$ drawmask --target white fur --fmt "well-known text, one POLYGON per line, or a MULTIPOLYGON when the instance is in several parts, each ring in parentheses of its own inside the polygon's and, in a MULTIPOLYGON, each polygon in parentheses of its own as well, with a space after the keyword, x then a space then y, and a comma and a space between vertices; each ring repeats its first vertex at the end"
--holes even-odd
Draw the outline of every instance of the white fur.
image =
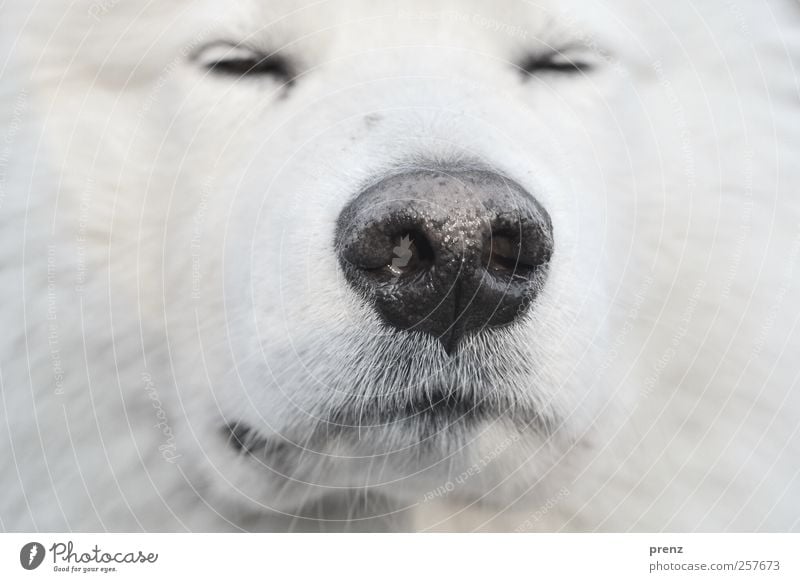
POLYGON ((7 530, 468 529, 531 530, 800 530, 800 391, 798 381, 800 278, 800 112, 794 55, 800 54, 800 11, 793 2, 729 0, 648 4, 632 0, 549 2, 320 2, 161 2, 48 0, 0 10, 2 53, 0 171, 0 373, 2 400, 0 526, 7 530), (545 289, 521 325, 472 339, 455 366, 430 338, 388 331, 343 281, 333 250, 335 219, 350 197, 401 163, 474 159, 492 165, 536 194, 553 218, 556 249, 545 289), (412 390, 427 390, 439 375, 491 399, 501 394, 557 423, 552 437, 516 429, 503 417, 471 431, 444 431, 429 448, 419 448, 410 423, 360 430, 356 438, 310 439, 326 412, 370 398, 401 406, 412 390), (288 91, 268 79, 235 80, 211 75, 189 57, 215 39, 251 42, 289 54, 305 72, 288 91), (588 54, 596 68, 586 74, 546 75, 523 82, 513 62, 530 50, 571 45, 588 54), (284 458, 236 456, 220 435, 221 424, 238 419, 287 444, 284 458))

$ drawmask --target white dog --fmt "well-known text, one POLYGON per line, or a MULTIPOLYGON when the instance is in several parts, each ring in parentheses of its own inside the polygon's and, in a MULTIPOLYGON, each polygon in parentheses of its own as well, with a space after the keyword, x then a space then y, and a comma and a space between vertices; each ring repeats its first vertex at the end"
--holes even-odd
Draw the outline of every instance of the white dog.
POLYGON ((800 329, 800 163, 799 89, 800 7, 788 0, 645 3, 633 0, 451 1, 220 1, 46 0, 4 4, 0 16, 0 237, 1 527, 7 530, 371 530, 375 529, 540 530, 800 530, 800 329))

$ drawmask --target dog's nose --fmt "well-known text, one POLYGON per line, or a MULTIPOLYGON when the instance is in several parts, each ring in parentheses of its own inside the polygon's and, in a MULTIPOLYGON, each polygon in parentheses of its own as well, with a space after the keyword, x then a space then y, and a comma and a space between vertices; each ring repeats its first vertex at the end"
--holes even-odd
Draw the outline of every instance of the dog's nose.
POLYGON ((337 224, 336 247, 345 277, 358 292, 370 301, 385 322, 399 329, 425 332, 439 339, 447 352, 451 353, 465 334, 485 328, 508 325, 523 313, 543 284, 553 247, 553 235, 550 217, 536 199, 515 182, 494 173, 476 170, 447 172, 422 170, 393 175, 364 190, 341 213, 337 224))

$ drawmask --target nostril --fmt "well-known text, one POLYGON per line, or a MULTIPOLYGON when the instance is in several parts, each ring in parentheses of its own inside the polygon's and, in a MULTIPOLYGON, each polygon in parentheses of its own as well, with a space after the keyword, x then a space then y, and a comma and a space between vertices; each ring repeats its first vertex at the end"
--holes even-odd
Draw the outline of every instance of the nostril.
POLYGON ((492 233, 490 240, 484 247, 482 259, 485 268, 490 272, 499 276, 521 276, 526 278, 536 269, 537 265, 530 262, 530 258, 526 257, 518 234, 499 231, 492 233))
POLYGON ((342 255, 347 263, 375 282, 389 282, 404 278, 409 278, 428 271, 433 265, 435 258, 433 246, 429 239, 421 230, 415 228, 400 231, 388 235, 384 232, 369 232, 354 240, 344 244, 342 255))
POLYGON ((385 267, 395 277, 407 276, 426 271, 432 266, 435 258, 433 248, 429 240, 420 230, 410 230, 395 236, 392 241, 392 254, 391 259, 385 267))

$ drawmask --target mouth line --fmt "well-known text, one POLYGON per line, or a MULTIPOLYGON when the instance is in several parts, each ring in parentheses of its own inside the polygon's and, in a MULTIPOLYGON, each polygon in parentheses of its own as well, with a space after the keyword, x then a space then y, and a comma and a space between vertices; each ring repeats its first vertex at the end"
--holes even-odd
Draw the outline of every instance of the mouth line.
MULTIPOLYGON (((455 389, 442 387, 425 393, 420 393, 399 405, 389 406, 376 400, 362 405, 345 405, 330 411, 309 428, 305 450, 316 448, 312 443, 322 444, 340 439, 355 443, 360 448, 372 439, 389 438, 396 440, 399 431, 408 446, 436 447, 458 435, 464 435, 482 424, 503 421, 508 422, 521 432, 531 432, 547 439, 553 435, 558 424, 557 419, 548 417, 533 409, 506 401, 475 396, 455 389)), ((289 455, 290 449, 298 447, 280 438, 270 438, 251 425, 241 421, 233 421, 222 425, 222 433, 230 448, 240 454, 263 457, 283 457, 289 455)))
MULTIPOLYGON (((469 397, 459 394, 454 390, 437 389, 426 395, 421 395, 410 400, 390 413, 381 406, 363 406, 356 409, 344 408, 332 413, 316 427, 315 431, 329 438, 346 431, 385 429, 392 425, 408 423, 427 424, 435 424, 439 431, 465 424, 470 426, 489 416, 487 407, 469 397)), ((250 425, 241 421, 233 421, 223 425, 222 433, 229 447, 242 454, 252 454, 258 449, 260 455, 279 453, 280 443, 263 435, 250 425)))
POLYGON ((235 421, 224 424, 221 430, 222 436, 226 439, 227 445, 238 453, 245 455, 253 455, 256 449, 266 451, 272 441, 263 436, 256 430, 249 425, 239 421, 235 421))
MULTIPOLYGON (((358 407, 345 407, 331 413, 313 429, 321 440, 330 440, 343 435, 360 434, 361 431, 390 430, 392 426, 412 425, 421 442, 429 440, 433 434, 472 427, 492 414, 486 405, 454 390, 437 389, 428 394, 421 394, 390 411, 379 405, 369 405, 358 407)), ((242 421, 233 421, 223 424, 221 431, 229 447, 240 454, 247 455, 270 456, 283 454, 287 446, 281 439, 273 439, 265 436, 252 426, 242 421)), ((502 411, 495 411, 495 419, 502 415, 502 411)))

